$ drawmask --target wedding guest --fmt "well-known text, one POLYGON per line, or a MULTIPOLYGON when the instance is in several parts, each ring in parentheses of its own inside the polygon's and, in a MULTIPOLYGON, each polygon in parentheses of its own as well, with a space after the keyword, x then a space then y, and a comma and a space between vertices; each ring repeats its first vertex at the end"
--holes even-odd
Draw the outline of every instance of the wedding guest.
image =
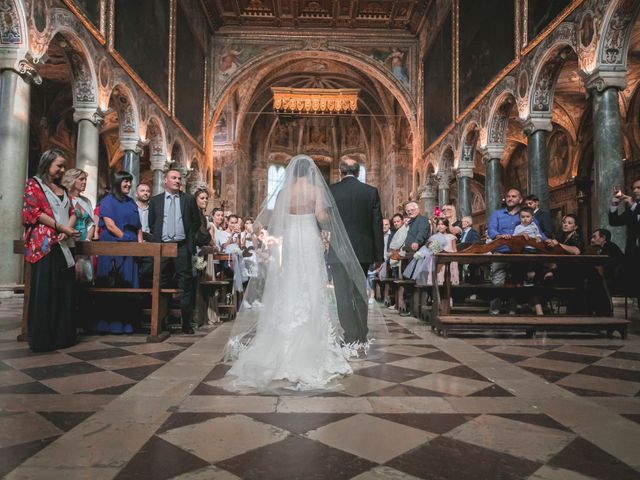
POLYGON ((218 248, 218 249, 222 250, 220 246, 228 240, 228 236, 226 232, 225 220, 224 211, 219 208, 214 208, 212 212, 212 226, 214 235, 213 236, 214 242, 218 248))
POLYGON ((78 240, 83 241, 92 241, 95 227, 95 223, 93 217, 93 207, 90 200, 81 194, 86 190, 87 178, 87 173, 80 169, 74 168, 66 171, 62 179, 61 184, 67 191, 73 205, 76 217, 75 229, 79 231, 80 235, 78 240))
POLYGON ((149 208, 149 227, 154 242, 161 243, 175 243, 178 251, 177 257, 169 258, 165 256, 162 260, 162 285, 169 285, 175 277, 180 291, 180 300, 182 332, 186 334, 193 334, 194 330, 191 324, 193 315, 193 306, 192 258, 196 250, 196 236, 201 224, 201 218, 194 197, 181 191, 182 175, 178 169, 169 169, 164 175, 164 191, 151 198, 149 208))
POLYGON ((406 242, 409 230, 409 217, 405 218, 401 214, 397 214, 392 217, 392 220, 395 230, 389 239, 388 247, 384 254, 385 262, 387 266, 386 277, 389 278, 399 278, 399 273, 400 261, 396 258, 390 258, 395 254, 401 252, 406 242))
POLYGON ((195 243, 197 247, 200 247, 210 245, 212 241, 211 232, 211 223, 205 213, 208 206, 209 196, 209 192, 207 186, 198 186, 193 192, 193 196, 195 199, 199 214, 200 214, 200 226, 196 234, 195 243))
POLYGON ((479 233, 473 228, 473 220, 471 216, 464 216, 461 220, 461 224, 462 232, 460 238, 460 244, 458 245, 459 249, 474 243, 477 243, 481 241, 481 237, 479 233))
POLYGON ((139 215, 141 224, 141 228, 143 235, 149 233, 149 224, 148 220, 149 210, 149 202, 151 195, 151 189, 149 185, 145 183, 140 183, 136 188, 136 194, 135 199, 138 210, 139 215))
MULTIPOLYGON (((405 277, 415 280, 417 285, 433 285, 432 272, 434 259, 433 255, 441 251, 446 252, 456 252, 456 237, 449 232, 450 225, 447 219, 437 219, 435 226, 436 232, 428 239, 427 244, 420 248, 412 260, 407 266, 404 273, 405 277)), ((459 284, 459 271, 457 262, 452 262, 450 267, 451 275, 451 283, 455 285, 459 284)), ((437 281, 440 286, 444 281, 444 264, 438 268, 437 277, 437 281)))
POLYGON ((624 254, 621 250, 612 240, 612 236, 609 230, 602 228, 597 228, 592 234, 590 243, 594 247, 596 247, 598 255, 606 255, 608 258, 607 262, 602 266, 602 272, 608 288, 611 293, 623 293, 624 289, 624 266, 625 268, 624 254))
POLYGON ((76 327, 73 316, 73 301, 74 261, 67 242, 79 238, 80 234, 74 227, 76 219, 73 204, 61 183, 65 170, 67 159, 62 150, 52 149, 42 153, 35 176, 26 181, 22 214, 22 223, 25 228, 24 239, 24 259, 31 265, 30 290, 28 313, 28 339, 31 350, 35 352, 52 351, 69 347, 76 343, 76 327))
POLYGON ((419 205, 415 202, 408 202, 405 207, 405 211, 407 215, 409 228, 405 242, 407 251, 416 252, 425 242, 429 235, 429 223, 427 218, 419 214, 419 205))
POLYGON ((625 259, 628 271, 626 280, 628 285, 632 291, 632 295, 640 300, 640 282, 636 279, 640 270, 640 178, 637 178, 632 185, 632 195, 625 195, 621 189, 617 189, 612 198, 609 214, 609 224, 612 226, 626 226, 625 259))
POLYGON ((453 234, 459 240, 462 232, 462 226, 461 221, 457 219, 457 214, 455 206, 448 204, 443 207, 443 211, 444 217, 448 222, 449 226, 448 229, 449 233, 453 234))
POLYGON ((540 201, 536 195, 531 194, 526 197, 524 201, 525 205, 530 208, 533 209, 535 221, 546 238, 554 238, 555 234, 555 229, 549 212, 541 210, 539 207, 540 201))

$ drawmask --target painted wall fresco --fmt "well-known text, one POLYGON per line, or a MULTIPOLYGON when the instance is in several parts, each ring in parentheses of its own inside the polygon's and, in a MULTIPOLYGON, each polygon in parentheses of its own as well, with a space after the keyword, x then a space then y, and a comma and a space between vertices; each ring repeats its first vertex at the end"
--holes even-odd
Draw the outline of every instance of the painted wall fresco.
POLYGON ((100 0, 73 0, 75 4, 79 7, 86 16, 96 28, 100 28, 100 0))
POLYGON ((453 120, 452 103, 452 89, 453 85, 452 76, 452 21, 450 13, 443 24, 430 49, 425 56, 424 67, 424 75, 425 91, 424 96, 425 135, 428 145, 435 140, 453 120))
POLYGON ((175 105, 176 115, 194 137, 201 143, 203 131, 202 125, 203 117, 204 87, 204 73, 205 53, 201 44, 191 29, 187 17, 182 8, 178 8, 176 22, 176 77, 175 92, 176 98, 175 105))
POLYGON ((571 0, 528 0, 528 28, 527 34, 529 41, 533 40, 536 36, 560 14, 571 2, 571 0))
POLYGON ((389 47, 376 46, 376 47, 355 48, 355 50, 362 52, 384 65, 401 84, 408 88, 411 87, 412 72, 413 65, 410 49, 395 46, 389 47))
POLYGON ((168 76, 169 64, 168 59, 169 17, 169 0, 147 0, 139 2, 127 0, 115 0, 115 48, 128 63, 157 95, 164 103, 168 102, 168 76), (144 35, 141 35, 141 22, 144 22, 144 35))
POLYGON ((459 67, 459 110, 463 111, 492 79, 496 75, 515 58, 514 44, 515 30, 514 18, 515 8, 514 0, 484 0, 480 3, 476 0, 460 0, 459 67))

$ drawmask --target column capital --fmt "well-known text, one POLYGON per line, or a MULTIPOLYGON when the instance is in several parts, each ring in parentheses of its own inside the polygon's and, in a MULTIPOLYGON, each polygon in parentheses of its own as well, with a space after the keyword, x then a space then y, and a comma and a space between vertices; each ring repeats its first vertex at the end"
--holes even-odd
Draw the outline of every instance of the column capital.
POLYGON ((551 114, 546 114, 542 116, 529 116, 522 122, 523 126, 523 131, 527 136, 532 134, 537 131, 543 130, 544 131, 552 131, 553 129, 551 118, 551 114))
POLYGON ((615 88, 623 91, 627 85, 627 70, 621 70, 612 71, 608 70, 596 70, 588 75, 583 77, 583 81, 586 89, 589 92, 595 92, 600 93, 609 88, 615 88))
POLYGON ((150 158, 151 170, 153 170, 164 171, 167 165, 167 158, 165 154, 160 154, 162 155, 152 155, 150 158))
POLYGON ((466 162, 464 163, 461 162, 458 167, 456 173, 457 178, 461 178, 465 177, 469 178, 473 178, 473 171, 474 165, 466 162))
POLYGON ((448 189, 452 178, 453 177, 452 172, 448 171, 437 172, 436 175, 438 183, 438 188, 444 189, 448 189))
POLYGON ((436 199, 437 195, 438 182, 435 175, 431 174, 426 176, 425 182, 422 187, 418 191, 420 199, 436 199))
POLYGON ((145 143, 141 139, 131 138, 120 139, 120 148, 124 151, 131 151, 138 155, 142 154, 145 143))
POLYGON ((75 109, 73 115, 73 120, 78 123, 84 120, 89 121, 97 127, 101 126, 104 122, 104 115, 100 110, 96 109, 75 109))
POLYGON ((42 78, 39 74, 34 65, 29 61, 24 59, 10 65, 1 64, 0 69, 0 73, 7 70, 12 71, 16 73, 22 77, 25 82, 31 83, 37 85, 42 84, 42 78))
POLYGON ((489 144, 479 149, 480 153, 481 153, 483 162, 486 163, 493 159, 501 159, 504 153, 504 145, 500 144, 489 144))

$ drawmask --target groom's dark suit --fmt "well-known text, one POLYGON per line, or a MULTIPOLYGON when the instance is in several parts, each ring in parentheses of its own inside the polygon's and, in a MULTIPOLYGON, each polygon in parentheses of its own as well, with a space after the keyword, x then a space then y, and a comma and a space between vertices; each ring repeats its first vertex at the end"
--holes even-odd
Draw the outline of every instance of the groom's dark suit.
POLYGON ((367 319, 368 308, 367 299, 358 294, 358 287, 366 288, 366 272, 372 263, 383 261, 384 244, 382 226, 382 218, 378 190, 359 181, 356 177, 346 176, 339 182, 330 186, 330 190, 333 196, 356 256, 363 272, 361 279, 362 285, 355 285, 341 263, 336 261, 329 254, 329 261, 333 277, 339 318, 344 331, 344 343, 359 342, 366 342, 366 337, 368 332, 367 319))

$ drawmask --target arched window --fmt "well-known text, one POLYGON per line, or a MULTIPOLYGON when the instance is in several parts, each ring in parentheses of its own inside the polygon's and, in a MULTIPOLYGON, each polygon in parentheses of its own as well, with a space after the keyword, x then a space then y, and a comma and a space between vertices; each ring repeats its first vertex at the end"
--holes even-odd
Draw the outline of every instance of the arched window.
POLYGON ((267 182, 267 196, 268 200, 267 207, 269 210, 274 208, 277 195, 278 191, 282 188, 282 184, 284 179, 285 168, 280 165, 271 164, 268 169, 267 182))
POLYGON ((360 165, 358 179, 360 181, 363 183, 366 183, 366 169, 365 165, 361 164, 360 165))

